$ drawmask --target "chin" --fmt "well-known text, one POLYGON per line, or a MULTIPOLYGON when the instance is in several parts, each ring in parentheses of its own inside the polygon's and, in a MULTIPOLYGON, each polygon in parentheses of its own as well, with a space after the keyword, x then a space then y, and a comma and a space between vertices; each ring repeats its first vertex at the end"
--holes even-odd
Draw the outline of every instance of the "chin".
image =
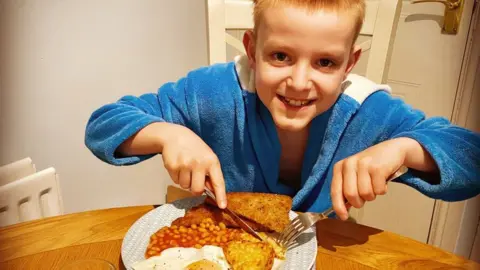
POLYGON ((290 119, 283 116, 277 117, 279 116, 275 117, 274 116, 274 121, 277 127, 278 128, 282 130, 291 131, 299 131, 303 130, 308 127, 311 121, 310 119, 306 119, 300 118, 301 119, 296 118, 290 119))

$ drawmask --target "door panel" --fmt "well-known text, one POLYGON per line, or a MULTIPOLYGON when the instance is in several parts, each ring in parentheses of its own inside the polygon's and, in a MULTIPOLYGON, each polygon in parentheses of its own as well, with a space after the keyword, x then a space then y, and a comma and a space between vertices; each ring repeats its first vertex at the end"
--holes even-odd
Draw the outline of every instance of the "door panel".
MULTIPOLYGON (((466 0, 460 28, 456 35, 445 34, 441 32, 443 21, 444 5, 436 3, 426 3, 412 4, 408 1, 404 1, 394 45, 388 79, 388 84, 392 87, 394 95, 400 97, 412 106, 425 112, 427 116, 441 116, 450 119, 452 115, 467 39, 469 24, 473 7, 473 1, 466 0)), ((421 194, 415 190, 405 185, 396 183, 390 183, 387 195, 378 197, 375 201, 368 203, 361 209, 352 209, 351 214, 359 223, 397 233, 427 243, 435 201, 421 194)))

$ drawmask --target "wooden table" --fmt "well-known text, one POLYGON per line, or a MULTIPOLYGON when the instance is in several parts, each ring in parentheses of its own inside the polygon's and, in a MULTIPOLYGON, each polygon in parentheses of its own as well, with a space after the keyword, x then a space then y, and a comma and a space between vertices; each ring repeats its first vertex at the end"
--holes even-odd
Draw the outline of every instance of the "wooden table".
MULTIPOLYGON (((125 269, 121 260, 120 253, 122 240, 129 227, 144 214, 153 209, 151 206, 108 209, 72 214, 19 224, 0 229, 0 269, 4 270, 11 269, 58 269, 70 261, 80 258, 102 258, 111 262, 119 269, 125 269)), ((317 230, 317 236, 319 244, 317 256, 317 269, 480 269, 480 265, 436 248, 395 234, 378 230, 349 222, 344 222, 337 220, 325 220, 318 223, 317 230)))

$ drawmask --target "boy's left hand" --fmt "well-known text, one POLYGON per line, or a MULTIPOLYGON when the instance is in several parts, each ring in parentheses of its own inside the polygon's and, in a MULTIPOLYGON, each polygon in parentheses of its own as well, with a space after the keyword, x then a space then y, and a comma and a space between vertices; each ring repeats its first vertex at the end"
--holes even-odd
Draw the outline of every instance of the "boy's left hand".
POLYGON ((398 138, 380 143, 352 156, 338 162, 334 165, 333 177, 331 185, 331 195, 333 207, 340 219, 345 220, 348 218, 348 212, 345 205, 345 198, 354 208, 359 208, 363 206, 366 201, 371 201, 375 199, 377 195, 384 195, 387 191, 387 185, 386 180, 400 168, 405 162, 408 150, 411 145, 411 140, 406 138, 398 138))

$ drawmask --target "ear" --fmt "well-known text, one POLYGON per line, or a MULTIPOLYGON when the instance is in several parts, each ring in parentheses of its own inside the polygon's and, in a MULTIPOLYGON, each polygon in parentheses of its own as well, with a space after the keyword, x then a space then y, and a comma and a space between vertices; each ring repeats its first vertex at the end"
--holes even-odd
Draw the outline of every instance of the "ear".
POLYGON ((252 30, 247 30, 244 34, 243 39, 243 43, 245 50, 246 53, 249 60, 249 64, 250 68, 254 69, 256 61, 255 56, 255 47, 256 49, 255 40, 255 35, 252 30))
POLYGON ((344 79, 346 79, 346 77, 351 71, 357 63, 360 58, 362 51, 361 47, 357 45, 354 45, 350 54, 349 60, 346 68, 345 77, 344 79))

